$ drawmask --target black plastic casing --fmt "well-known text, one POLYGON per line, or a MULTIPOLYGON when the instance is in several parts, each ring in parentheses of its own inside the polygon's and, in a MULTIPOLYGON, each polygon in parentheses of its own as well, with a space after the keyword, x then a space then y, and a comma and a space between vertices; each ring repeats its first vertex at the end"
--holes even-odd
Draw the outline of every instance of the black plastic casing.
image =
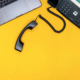
POLYGON ((62 0, 56 0, 58 1, 57 5, 55 5, 50 1, 52 0, 48 0, 48 2, 51 6, 55 8, 59 5, 61 1, 64 1, 62 0))
POLYGON ((52 7, 57 8, 57 9, 62 15, 65 16, 69 21, 71 21, 73 24, 75 24, 78 28, 80 28, 80 8, 70 0, 58 0, 58 4, 56 6, 52 5, 52 3, 50 2, 50 0, 48 0, 48 2, 52 7), (66 9, 66 6, 64 6, 65 5, 65 3, 68 5, 69 5, 69 8, 66 9), (79 13, 76 16, 74 15, 75 12, 79 13), (70 7, 71 7, 70 11, 68 11, 70 7), (66 14, 65 13, 68 11, 68 13, 66 14), (62 10, 61 10, 62 9, 62 10), (66 9, 66 10, 65 9, 66 9), (64 10, 65 10, 65 11, 64 10), (63 11, 64 11, 64 12, 63 11))

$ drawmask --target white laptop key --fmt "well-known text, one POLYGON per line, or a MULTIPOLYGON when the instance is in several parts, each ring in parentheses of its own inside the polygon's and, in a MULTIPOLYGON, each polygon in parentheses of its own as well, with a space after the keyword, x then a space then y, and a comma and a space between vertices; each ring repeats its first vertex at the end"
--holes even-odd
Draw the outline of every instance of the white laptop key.
POLYGON ((3 9, 0 9, 0 25, 8 21, 8 19, 6 15, 6 14, 3 9))
POLYGON ((13 3, 5 7, 4 6, 5 13, 6 11, 7 16, 9 19, 9 20, 13 19, 18 16, 20 16, 20 15, 25 13, 29 11, 27 6, 25 2, 23 1, 25 0, 20 0, 16 1, 13 3))
POLYGON ((29 11, 30 11, 41 6, 40 0, 25 0, 26 3, 29 9, 29 11))

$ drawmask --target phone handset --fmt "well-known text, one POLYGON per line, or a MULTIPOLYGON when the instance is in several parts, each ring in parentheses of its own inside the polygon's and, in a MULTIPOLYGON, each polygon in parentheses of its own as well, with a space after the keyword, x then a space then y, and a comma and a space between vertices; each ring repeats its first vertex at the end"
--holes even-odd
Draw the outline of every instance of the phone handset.
POLYGON ((38 24, 34 21, 33 21, 30 23, 23 29, 18 38, 15 46, 15 49, 21 52, 24 44, 21 40, 21 38, 24 32, 28 29, 32 29, 38 24))

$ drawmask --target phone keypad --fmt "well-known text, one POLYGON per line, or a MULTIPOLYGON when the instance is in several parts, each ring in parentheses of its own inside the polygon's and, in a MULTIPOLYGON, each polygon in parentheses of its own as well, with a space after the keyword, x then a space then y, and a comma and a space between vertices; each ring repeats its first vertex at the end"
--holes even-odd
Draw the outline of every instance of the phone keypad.
POLYGON ((76 21, 77 24, 80 25, 80 16, 76 21))
POLYGON ((80 8, 78 7, 74 4, 73 4, 71 0, 63 0, 62 3, 61 3, 57 6, 57 10, 62 14, 69 20, 73 23, 78 27, 80 28, 80 8))
POLYGON ((66 15, 69 13, 72 8, 70 5, 65 2, 62 6, 61 5, 60 11, 66 15))

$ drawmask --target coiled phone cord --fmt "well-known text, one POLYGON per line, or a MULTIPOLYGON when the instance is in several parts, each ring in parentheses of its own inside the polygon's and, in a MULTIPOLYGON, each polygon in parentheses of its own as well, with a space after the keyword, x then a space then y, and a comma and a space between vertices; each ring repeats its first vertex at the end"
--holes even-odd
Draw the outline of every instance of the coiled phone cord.
POLYGON ((59 31, 54 28, 51 24, 50 22, 49 22, 44 18, 40 15, 38 16, 43 20, 52 28, 54 32, 59 33, 60 33, 65 29, 66 25, 66 23, 64 19, 60 16, 50 10, 50 8, 51 8, 53 7, 49 7, 48 9, 47 7, 47 11, 55 16, 59 18, 63 21, 64 24, 62 29, 59 31))

